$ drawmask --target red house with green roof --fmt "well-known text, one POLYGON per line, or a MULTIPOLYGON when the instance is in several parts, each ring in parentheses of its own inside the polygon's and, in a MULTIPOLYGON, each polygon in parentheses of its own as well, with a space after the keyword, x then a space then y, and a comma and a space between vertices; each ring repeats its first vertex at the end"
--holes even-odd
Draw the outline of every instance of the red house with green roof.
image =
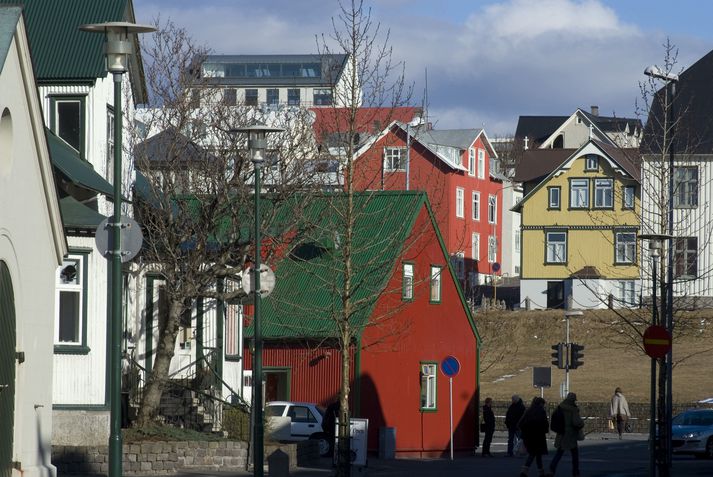
MULTIPOLYGON (((439 363, 449 355, 457 357, 461 368, 453 383, 454 450, 472 452, 476 445, 478 414, 477 406, 479 337, 471 314, 459 287, 427 196, 424 192, 382 191, 357 193, 354 199, 356 211, 352 255, 355 273, 352 301, 355 309, 348 321, 356 331, 351 348, 351 416, 369 419, 368 450, 377 451, 379 427, 396 428, 396 450, 398 455, 442 455, 449 450, 449 379, 439 370, 439 363)), ((335 314, 342 311, 340 290, 344 275, 341 248, 344 240, 334 211, 346 195, 323 196, 307 207, 306 215, 313 218, 309 228, 299 233, 287 256, 275 264, 276 286, 272 294, 263 300, 262 325, 264 344, 263 362, 266 386, 265 399, 315 402, 325 406, 337 399, 341 379, 340 352, 336 342, 335 314)), ((252 370, 252 362, 246 338, 245 367, 252 370)), ((252 325, 247 325, 245 338, 252 336, 252 325)))

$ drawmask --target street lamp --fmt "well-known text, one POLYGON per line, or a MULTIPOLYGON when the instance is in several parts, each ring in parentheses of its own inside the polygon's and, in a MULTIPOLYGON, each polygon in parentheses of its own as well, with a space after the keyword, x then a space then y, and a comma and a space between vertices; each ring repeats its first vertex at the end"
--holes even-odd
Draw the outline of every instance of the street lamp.
MULTIPOLYGON (((670 237, 664 234, 642 234, 637 238, 648 241, 649 254, 652 260, 652 326, 658 324, 658 306, 656 298, 657 281, 657 265, 663 241, 670 237)), ((657 365, 656 358, 651 357, 650 397, 649 454, 650 452, 649 471, 649 476, 655 477, 656 445, 656 368, 657 365)))
POLYGON ((273 128, 257 123, 247 127, 231 129, 230 133, 247 133, 250 158, 254 166, 254 222, 255 252, 253 268, 254 278, 254 343, 253 380, 254 400, 252 404, 254 423, 253 421, 254 431, 253 472, 255 476, 262 477, 264 473, 263 463, 264 459, 264 442, 262 372, 262 356, 261 303, 261 288, 260 279, 261 257, 260 218, 260 174, 265 160, 266 140, 267 133, 285 131, 281 128, 273 128))
POLYGON ((571 354, 570 351, 571 347, 570 338, 570 319, 582 316, 583 312, 580 310, 575 310, 569 309, 565 311, 566 331, 566 335, 565 339, 566 349, 565 372, 565 396, 569 393, 570 389, 569 375, 570 363, 570 358, 571 354))
POLYGON ((121 230, 124 226, 121 221, 122 137, 122 107, 121 89, 122 75, 128 70, 128 57, 133 51, 130 35, 155 31, 155 27, 125 22, 109 22, 96 24, 88 24, 78 27, 82 31, 105 34, 104 52, 106 56, 107 70, 113 74, 114 88, 114 132, 113 203, 113 218, 110 223, 113 247, 110 252, 111 260, 111 312, 109 320, 111 332, 109 379, 110 388, 109 477, 120 477, 122 473, 121 397, 121 386, 122 284, 122 265, 121 230))
MULTIPOLYGON (((674 131, 675 127, 673 101, 675 93, 675 86, 679 79, 678 75, 663 71, 655 64, 644 69, 644 74, 652 78, 666 81, 666 104, 668 108, 668 120, 666 124, 668 131, 664 130, 664 137, 668 134, 670 138, 668 145, 669 160, 668 169, 669 174, 668 219, 668 239, 666 305, 665 329, 672 335, 673 329, 673 225, 674 215, 673 211, 674 205, 674 141, 675 136, 674 131)), ((672 428, 671 424, 672 416, 672 346, 667 353, 665 364, 666 378, 665 421, 663 425, 662 440, 664 444, 665 456, 665 471, 666 475, 670 474, 672 459, 672 428)))

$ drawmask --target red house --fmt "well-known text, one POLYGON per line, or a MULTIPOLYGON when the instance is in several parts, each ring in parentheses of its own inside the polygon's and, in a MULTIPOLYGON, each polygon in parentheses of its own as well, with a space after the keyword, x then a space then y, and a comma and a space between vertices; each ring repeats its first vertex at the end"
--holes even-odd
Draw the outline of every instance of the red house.
POLYGON ((419 190, 427 193, 459 280, 469 298, 473 287, 484 282, 487 275, 497 272, 493 265, 501 259, 501 243, 502 229, 501 218, 503 177, 493 166, 497 155, 483 129, 446 130, 434 130, 426 126, 409 127, 396 121, 358 150, 354 164, 354 186, 356 190, 419 190))
MULTIPOLYGON (((354 200, 357 211, 354 236, 353 261, 356 273, 352 298, 355 309, 349 321, 354 330, 350 368, 352 416, 369 419, 368 449, 377 451, 379 427, 396 428, 396 450, 399 455, 444 455, 449 450, 449 384, 438 364, 450 354, 460 361, 460 372, 453 381, 454 450, 473 452, 477 441, 478 411, 477 407, 479 339, 474 321, 460 288, 426 194, 422 192, 378 192, 359 192, 354 200)), ((322 204, 309 204, 306 213, 320 219, 300 235, 290 253, 275 265, 276 288, 264 301, 263 324, 264 350, 263 357, 267 400, 289 400, 315 402, 326 406, 337 398, 341 379, 340 356, 335 340, 334 313, 341 313, 341 287, 344 277, 340 246, 343 240, 335 221, 330 198, 325 197, 322 204)), ((246 348, 246 369, 252 369, 250 354, 246 348)), ((246 337, 253 333, 247 326, 246 337)))

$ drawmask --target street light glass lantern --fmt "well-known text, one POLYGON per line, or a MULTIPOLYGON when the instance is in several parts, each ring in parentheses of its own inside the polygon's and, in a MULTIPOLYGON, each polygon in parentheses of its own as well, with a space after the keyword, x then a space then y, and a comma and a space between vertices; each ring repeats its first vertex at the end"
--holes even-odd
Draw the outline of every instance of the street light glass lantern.
POLYGON ((664 71, 656 65, 651 65, 644 69, 644 74, 653 78, 657 78, 666 81, 671 81, 675 82, 679 80, 678 75, 672 73, 668 73, 664 71))
POLYGON ((278 132, 284 132, 284 128, 279 128, 269 127, 260 123, 255 123, 246 127, 230 129, 230 133, 248 133, 248 148, 252 162, 257 165, 263 163, 265 159, 265 151, 267 147, 266 138, 267 133, 278 132))
POLYGON ((128 22, 105 22, 107 23, 87 24, 79 27, 80 31, 105 33, 106 37, 104 49, 108 71, 112 73, 123 73, 127 71, 128 67, 128 58, 133 51, 130 39, 131 34, 152 32, 156 30, 154 26, 136 24, 128 22))

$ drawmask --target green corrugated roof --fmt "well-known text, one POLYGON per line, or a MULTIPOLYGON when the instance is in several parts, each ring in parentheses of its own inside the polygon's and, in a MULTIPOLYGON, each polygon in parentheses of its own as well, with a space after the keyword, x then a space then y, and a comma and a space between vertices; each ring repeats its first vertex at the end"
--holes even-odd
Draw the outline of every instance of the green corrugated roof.
MULTIPOLYGON (((311 199, 305 209, 305 227, 298 232, 299 242, 290 255, 275 265, 276 285, 272 294, 263 300, 262 317, 262 330, 264 338, 336 337, 334 316, 342 311, 341 294, 344 278, 344 262, 340 245, 344 240, 344 225, 340 217, 347 196, 341 194, 311 199)), ((400 255, 420 210, 426 205, 426 194, 418 192, 365 192, 354 195, 356 215, 353 245, 354 290, 351 302, 359 304, 349 321, 356 331, 362 328, 393 272, 395 262, 400 255)), ((252 327, 248 327, 245 334, 252 336, 252 327)))
POLYGON ((103 48, 103 35, 78 31, 78 26, 83 24, 125 20, 128 0, 0 0, 0 4, 18 4, 23 6, 36 77, 38 81, 47 80, 92 80, 106 75, 103 48))
POLYGON ((97 227, 106 217, 83 204, 69 195, 59 200, 62 217, 62 221, 65 229, 86 229, 95 230, 97 227))

